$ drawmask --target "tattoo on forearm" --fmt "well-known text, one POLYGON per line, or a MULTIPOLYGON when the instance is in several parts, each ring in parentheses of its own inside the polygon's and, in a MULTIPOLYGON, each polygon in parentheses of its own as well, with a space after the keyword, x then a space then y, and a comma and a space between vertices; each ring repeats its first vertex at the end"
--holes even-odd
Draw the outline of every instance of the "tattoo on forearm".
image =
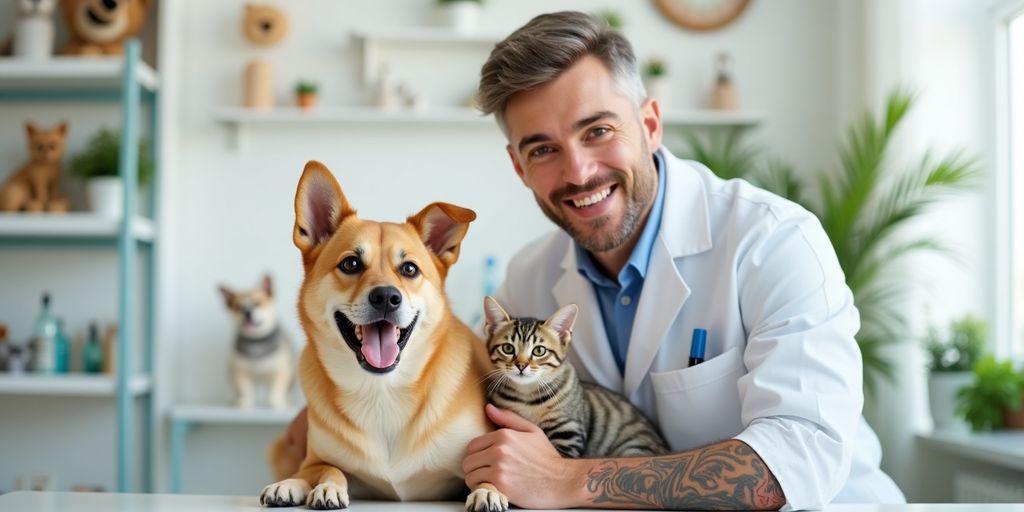
POLYGON ((786 503, 779 483, 759 457, 750 447, 738 440, 729 440, 699 450, 636 462, 616 460, 607 460, 594 467, 587 476, 587 490, 595 495, 594 504, 610 504, 641 508, 705 510, 709 509, 728 510, 754 509, 761 510, 776 510, 786 503))

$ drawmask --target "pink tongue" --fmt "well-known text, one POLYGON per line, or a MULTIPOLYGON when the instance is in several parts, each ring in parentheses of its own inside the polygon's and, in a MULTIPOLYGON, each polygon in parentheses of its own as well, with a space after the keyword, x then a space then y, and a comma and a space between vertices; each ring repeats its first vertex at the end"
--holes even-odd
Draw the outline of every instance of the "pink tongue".
POLYGON ((392 324, 385 322, 379 322, 362 326, 362 332, 363 336, 361 352, 367 362, 377 368, 383 369, 392 366, 395 362, 399 354, 397 330, 392 324))

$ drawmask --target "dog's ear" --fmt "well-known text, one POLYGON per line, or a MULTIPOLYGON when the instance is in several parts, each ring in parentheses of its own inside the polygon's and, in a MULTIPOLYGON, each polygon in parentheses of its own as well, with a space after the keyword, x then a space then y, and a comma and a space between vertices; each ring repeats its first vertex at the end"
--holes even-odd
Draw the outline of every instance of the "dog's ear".
POLYGON ((484 301, 485 332, 488 338, 492 337, 497 326, 503 322, 509 321, 510 317, 495 299, 489 296, 485 296, 484 301))
POLYGON ((272 279, 270 274, 265 274, 261 281, 261 287, 268 297, 273 297, 272 288, 272 279))
POLYGON ((218 288, 225 302, 226 306, 230 309, 232 308, 234 301, 235 293, 225 286, 221 285, 218 288))
POLYGON ((294 202, 295 214, 295 223, 293 231, 293 241, 300 251, 305 255, 330 238, 344 218, 355 213, 345 198, 337 181, 329 169, 320 162, 311 160, 306 165, 298 185, 294 202))
POLYGON ((568 344, 571 339, 571 331, 576 319, 578 312, 578 307, 574 304, 569 304, 559 309, 544 322, 544 325, 558 333, 559 339, 563 345, 568 344))
POLYGON ((446 203, 437 202, 429 205, 415 215, 406 220, 417 229, 425 244, 439 259, 446 269, 451 267, 457 260, 459 255, 461 242, 468 230, 468 224, 476 219, 476 214, 471 210, 446 203))

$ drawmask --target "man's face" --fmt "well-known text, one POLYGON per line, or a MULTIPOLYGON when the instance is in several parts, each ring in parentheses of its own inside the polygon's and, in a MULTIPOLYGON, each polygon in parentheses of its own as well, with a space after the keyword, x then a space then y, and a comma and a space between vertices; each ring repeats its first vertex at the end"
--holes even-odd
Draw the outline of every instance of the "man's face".
POLYGON ((653 202, 657 179, 651 148, 660 147, 661 127, 656 104, 649 99, 637 110, 630 99, 617 88, 612 75, 599 59, 587 56, 576 63, 555 80, 539 88, 514 95, 506 106, 505 115, 509 136, 508 152, 523 183, 533 191, 536 201, 546 216, 563 229, 587 250, 596 253, 615 249, 630 241, 653 202))

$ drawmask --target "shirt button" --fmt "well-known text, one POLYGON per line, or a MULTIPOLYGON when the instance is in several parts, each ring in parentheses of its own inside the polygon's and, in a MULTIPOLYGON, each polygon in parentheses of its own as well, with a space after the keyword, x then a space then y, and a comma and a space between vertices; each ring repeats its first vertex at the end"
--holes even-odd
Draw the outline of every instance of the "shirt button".
POLYGON ((629 306, 631 303, 631 298, 628 296, 624 296, 620 299, 620 303, 624 306, 629 306))

